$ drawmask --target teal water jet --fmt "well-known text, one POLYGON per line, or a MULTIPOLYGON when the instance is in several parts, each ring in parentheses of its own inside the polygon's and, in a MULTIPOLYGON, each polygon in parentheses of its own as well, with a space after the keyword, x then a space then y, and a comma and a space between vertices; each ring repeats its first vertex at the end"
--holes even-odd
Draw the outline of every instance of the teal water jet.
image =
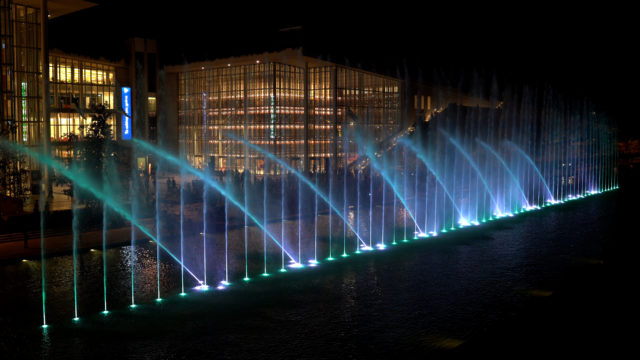
MULTIPOLYGON (((136 227, 142 231, 147 236, 158 243, 166 253, 170 255, 178 264, 181 264, 180 260, 163 244, 157 241, 156 237, 144 226, 135 220, 129 212, 123 208, 120 204, 113 200, 113 197, 95 188, 88 179, 82 175, 70 170, 63 164, 56 161, 48 155, 43 154, 24 146, 11 142, 0 140, 0 146, 4 147, 10 150, 23 153, 37 160, 37 161, 54 169, 63 176, 73 181, 74 184, 88 191, 97 198, 107 204, 113 210, 127 220, 134 223, 136 227)), ((192 271, 185 267, 188 273, 199 283, 200 281, 192 271)))
POLYGON ((529 203, 524 191, 521 186, 519 181, 508 166, 502 157, 486 143, 476 138, 476 141, 483 147, 498 159, 501 164, 505 169, 512 179, 517 186, 523 198, 526 207, 528 207, 529 203))
POLYGON ((103 215, 102 219, 103 223, 102 230, 102 245, 103 279, 103 287, 104 307, 104 311, 108 313, 107 302, 107 266, 106 245, 107 223, 107 207, 106 203, 103 203, 103 215))
POLYGON ((342 220, 346 222, 349 227, 365 246, 366 244, 359 234, 348 222, 345 217, 331 201, 327 197, 327 196, 308 179, 302 174, 289 165, 284 161, 265 149, 240 138, 238 138, 230 134, 229 137, 241 142, 247 146, 255 150, 264 154, 264 155, 277 162, 289 171, 295 175, 320 196, 342 220))
POLYGON ((403 196, 399 192, 396 188, 395 184, 392 183, 392 181, 386 173, 386 170, 382 168, 380 164, 377 163, 375 154, 372 153, 370 149, 366 149, 365 154, 370 160, 370 164, 378 170, 378 172, 381 176, 389 185, 405 208, 406 212, 411 218, 415 225, 420 229, 420 228, 415 217, 409 208, 403 196))
MULTIPOLYGON (((42 310, 43 322, 42 327, 45 328, 47 327, 46 314, 46 283, 45 260, 45 243, 44 230, 45 224, 44 220, 45 216, 45 207, 44 188, 45 184, 40 180, 40 188, 39 205, 38 212, 39 210, 40 232, 40 247, 41 269, 41 283, 42 305, 42 310)), ((2 145, 1 141, 0 145, 2 145)))
POLYGON ((476 171, 477 175, 483 184, 488 194, 492 200, 493 204, 496 209, 498 208, 496 200, 492 192, 480 170, 475 162, 459 143, 444 130, 440 128, 440 130, 456 148, 470 164, 472 168, 476 171))
POLYGON ((460 209, 456 203, 453 197, 442 180, 438 174, 432 166, 426 157, 414 144, 407 140, 402 139, 401 142, 407 147, 415 153, 425 166, 433 175, 435 179, 441 186, 444 192, 451 202, 459 216, 460 219, 465 219, 460 209))
POLYGON ((73 269, 73 282, 74 304, 74 320, 78 318, 78 296, 77 287, 78 283, 77 268, 77 253, 79 237, 79 219, 77 211, 78 211, 78 190, 74 182, 73 191, 72 216, 72 247, 73 269))
POLYGON ((236 199, 224 189, 221 185, 193 167, 180 160, 167 152, 156 147, 144 141, 137 139, 132 140, 146 150, 176 165, 203 180, 205 184, 214 188, 215 189, 235 206, 245 213, 259 228, 267 233, 274 243, 282 249, 291 260, 294 260, 294 258, 254 215, 247 209, 236 199))
POLYGON ((537 174, 541 181, 547 191, 548 196, 549 194, 549 199, 546 200, 548 201, 554 201, 554 198, 552 193, 545 179, 538 168, 533 160, 518 146, 514 143, 508 140, 505 140, 506 143, 514 147, 527 161, 533 168, 537 174))

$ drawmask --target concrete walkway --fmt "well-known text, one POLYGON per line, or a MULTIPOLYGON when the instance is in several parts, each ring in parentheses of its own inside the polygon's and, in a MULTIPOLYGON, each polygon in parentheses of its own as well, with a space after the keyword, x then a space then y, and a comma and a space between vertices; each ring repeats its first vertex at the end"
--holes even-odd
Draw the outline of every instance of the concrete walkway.
MULTIPOLYGON (((41 257, 40 238, 28 240, 28 248, 24 248, 24 241, 17 241, 0 243, 0 262, 18 261, 24 259, 37 260, 41 257)), ((72 234, 66 234, 64 235, 45 237, 45 256, 59 255, 72 252, 73 246, 73 238, 72 234)), ((80 233, 78 248, 80 250, 87 250, 93 248, 102 249, 102 230, 80 233)), ((107 230, 107 247, 131 243, 131 227, 124 227, 122 228, 107 230)), ((148 236, 136 228, 135 236, 136 241, 148 239, 148 236)), ((145 226, 152 234, 155 233, 155 226, 151 220, 147 221, 142 221, 145 226)))

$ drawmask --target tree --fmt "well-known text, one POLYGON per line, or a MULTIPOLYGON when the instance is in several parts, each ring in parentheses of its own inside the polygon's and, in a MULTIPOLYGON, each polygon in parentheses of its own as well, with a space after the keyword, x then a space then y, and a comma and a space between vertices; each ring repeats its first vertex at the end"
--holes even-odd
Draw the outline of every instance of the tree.
MULTIPOLYGON (((25 163, 23 154, 8 149, 4 147, 0 147, 0 197, 2 200, 3 208, 8 208, 9 204, 8 202, 12 203, 12 207, 21 208, 21 201, 28 189, 25 185, 26 181, 27 171, 20 165, 25 163)), ((16 137, 16 132, 17 128, 14 121, 4 119, 0 125, 0 141, 12 142, 16 137)))
MULTIPOLYGON (((79 175, 85 177, 90 184, 94 184, 98 189, 102 190, 105 179, 108 172, 107 162, 113 161, 114 165, 118 161, 116 147, 111 126, 107 121, 116 111, 108 109, 103 105, 98 105, 90 108, 91 118, 91 123, 86 127, 86 131, 83 137, 73 134, 67 134, 68 143, 73 155, 70 165, 79 175)), ((77 190, 78 201, 84 204, 91 208, 101 205, 100 202, 86 190, 77 190)), ((67 195, 73 195, 73 182, 69 180, 71 187, 65 191, 67 195)), ((84 112, 79 109, 80 114, 84 118, 84 112)), ((84 131, 84 126, 79 129, 84 131)))

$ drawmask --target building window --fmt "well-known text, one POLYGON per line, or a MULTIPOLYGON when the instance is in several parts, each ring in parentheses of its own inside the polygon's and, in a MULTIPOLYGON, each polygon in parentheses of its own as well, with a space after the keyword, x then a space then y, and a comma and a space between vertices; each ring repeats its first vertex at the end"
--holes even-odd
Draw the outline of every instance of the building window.
POLYGON ((178 107, 180 147, 192 165, 197 166, 204 163, 201 159, 212 159, 211 163, 219 166, 218 170, 243 170, 246 164, 249 170, 258 174, 268 171, 278 173, 281 167, 265 169, 264 155, 252 149, 247 149, 237 138, 246 139, 283 159, 299 170, 326 171, 326 164, 331 156, 354 159, 357 150, 351 131, 345 131, 348 125, 351 130, 364 131, 376 141, 381 141, 395 131, 399 120, 400 94, 399 80, 340 66, 322 66, 306 68, 289 64, 262 62, 213 68, 206 67, 178 73, 178 107), (308 81, 308 92, 305 93, 305 70, 308 81))
MULTIPOLYGON (((50 86, 50 91, 52 102, 50 110, 51 138, 53 142, 67 141, 70 134, 74 134, 80 137, 84 136, 84 130, 90 123, 90 117, 84 120, 77 111, 77 107, 87 111, 98 105, 102 105, 109 109, 114 109, 115 77, 115 67, 88 61, 62 56, 52 55, 49 60, 50 86)), ((117 137, 117 133, 113 127, 116 118, 112 117, 107 121, 112 127, 113 134, 117 137)))

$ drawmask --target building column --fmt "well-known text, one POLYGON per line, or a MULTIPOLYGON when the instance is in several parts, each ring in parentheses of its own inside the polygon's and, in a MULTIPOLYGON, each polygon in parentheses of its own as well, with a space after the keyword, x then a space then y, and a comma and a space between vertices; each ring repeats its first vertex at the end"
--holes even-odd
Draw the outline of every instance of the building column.
MULTIPOLYGON (((51 151, 51 144, 49 100, 49 62, 48 39, 48 7, 47 0, 41 0, 40 23, 41 21, 40 32, 41 44, 40 61, 42 65, 41 91, 42 95, 41 104, 43 121, 42 123, 44 128, 42 134, 42 140, 43 153, 50 157, 51 151)), ((49 168, 46 166, 42 166, 42 183, 45 185, 39 190, 44 192, 47 203, 52 196, 51 179, 49 168)))
MULTIPOLYGON (((245 68, 243 76, 244 78, 243 94, 244 104, 244 116, 243 137, 245 141, 249 142, 248 133, 248 124, 249 120, 248 107, 248 86, 249 82, 248 79, 249 73, 248 68, 245 68)), ((246 181, 247 171, 249 167, 249 161, 248 157, 249 155, 248 146, 245 144, 243 144, 244 162, 244 176, 246 181)))
MULTIPOLYGON (((275 64, 271 63, 269 66, 271 73, 270 75, 271 79, 271 97, 270 102, 271 110, 271 116, 270 120, 271 122, 269 132, 274 134, 273 141, 271 152, 277 156, 280 155, 282 158, 283 154, 278 154, 278 119, 276 110, 277 110, 277 101, 276 95, 277 91, 276 74, 276 69, 275 64)), ((282 132, 284 136, 284 126, 281 126, 282 132)), ((277 167, 274 167, 274 174, 275 174, 277 167)))
POLYGON ((337 166, 338 156, 338 143, 337 145, 338 137, 338 132, 337 99, 337 67, 333 66, 331 74, 331 86, 332 92, 331 105, 333 116, 333 130, 332 149, 334 160, 332 163, 332 169, 329 169, 329 171, 335 171, 337 166))
POLYGON ((303 77, 304 85, 304 135, 304 159, 303 168, 305 173, 309 174, 309 109, 309 72, 308 63, 305 62, 304 73, 303 77))

